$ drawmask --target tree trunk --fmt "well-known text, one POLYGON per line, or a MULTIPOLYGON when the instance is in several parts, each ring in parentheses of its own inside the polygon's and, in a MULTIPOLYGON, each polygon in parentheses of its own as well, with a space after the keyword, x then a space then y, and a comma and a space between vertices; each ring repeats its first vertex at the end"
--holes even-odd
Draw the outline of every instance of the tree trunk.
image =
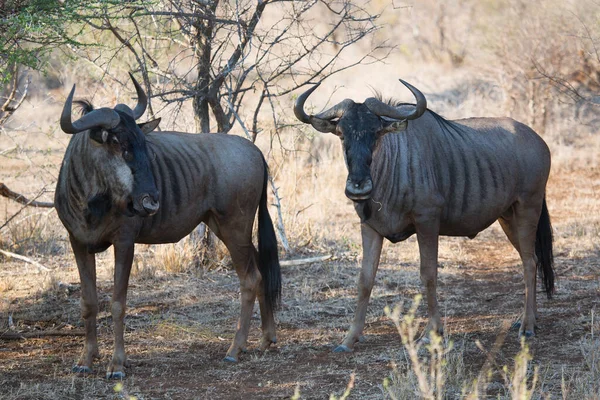
MULTIPOLYGON (((211 80, 210 74, 211 66, 211 55, 212 49, 211 45, 214 26, 214 21, 202 19, 197 19, 194 25, 196 34, 195 39, 195 55, 197 59, 197 81, 195 87, 195 93, 193 99, 193 108, 196 127, 197 131, 201 133, 210 133, 210 128, 209 103, 208 99, 211 80)), ((207 8, 209 8, 210 14, 214 15, 216 9, 218 4, 218 0, 214 0, 207 8)))
MULTIPOLYGON (((197 59, 197 81, 195 87, 195 92, 192 103, 197 134, 209 134, 211 131, 210 126, 209 103, 208 99, 211 80, 210 74, 211 66, 210 62, 212 49, 211 43, 214 25, 214 21, 198 19, 194 25, 196 33, 195 41, 195 55, 197 59)), ((190 239, 197 245, 199 245, 205 250, 200 255, 199 263, 202 265, 209 265, 210 259, 214 259, 216 255, 216 246, 218 239, 214 233, 202 222, 196 229, 195 234, 190 235, 190 239)), ((213 16, 218 4, 218 0, 214 0, 212 4, 208 6, 213 16)))

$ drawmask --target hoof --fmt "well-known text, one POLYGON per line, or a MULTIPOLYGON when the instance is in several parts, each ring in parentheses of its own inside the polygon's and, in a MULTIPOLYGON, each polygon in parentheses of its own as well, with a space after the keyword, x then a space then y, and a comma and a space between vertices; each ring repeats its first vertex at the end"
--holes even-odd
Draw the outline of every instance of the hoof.
POLYGON ((277 343, 277 339, 275 338, 271 339, 263 339, 263 340, 260 345, 260 351, 266 351, 272 346, 270 345, 274 345, 277 343))
POLYGON ((354 351, 348 347, 344 345, 339 345, 332 351, 335 353, 348 353, 354 351))
POLYGON ((520 328, 521 326, 521 322, 522 321, 518 320, 516 321, 511 325, 511 329, 515 330, 520 328))
POLYGON ((236 363, 238 360, 235 358, 231 356, 228 356, 224 357, 223 361, 231 363, 236 363))
POLYGON ((84 374, 92 374, 93 372, 91 368, 86 366, 83 366, 75 365, 72 367, 72 371, 73 373, 84 374))
POLYGON ((520 340, 523 336, 526 340, 535 336, 535 335, 534 331, 529 331, 527 330, 523 332, 519 332, 519 338, 520 340))
POLYGON ((126 374, 122 371, 115 371, 113 372, 107 372, 106 377, 106 379, 116 379, 121 380, 125 378, 126 374))

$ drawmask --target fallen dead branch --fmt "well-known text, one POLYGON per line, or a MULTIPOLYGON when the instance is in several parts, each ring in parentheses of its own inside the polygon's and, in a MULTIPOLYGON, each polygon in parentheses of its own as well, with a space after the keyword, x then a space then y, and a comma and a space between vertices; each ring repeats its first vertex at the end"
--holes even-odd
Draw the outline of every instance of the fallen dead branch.
POLYGON ((26 206, 46 208, 54 208, 54 202, 41 202, 34 199, 30 200, 24 196, 9 189, 4 183, 0 183, 0 195, 6 197, 26 206))
POLYGON ((280 261, 280 265, 283 266, 294 266, 306 264, 316 262, 324 261, 332 258, 334 256, 330 254, 328 255, 305 258, 300 259, 286 260, 280 261))
POLYGON ((38 262, 25 256, 14 253, 4 250, 0 249, 0 254, 2 254, 6 256, 6 257, 13 258, 18 260, 23 261, 32 265, 39 269, 40 271, 47 272, 51 271, 52 270, 47 267, 46 267, 38 262))
POLYGON ((77 336, 85 336, 85 332, 78 330, 66 331, 54 330, 50 330, 46 331, 42 330, 40 331, 20 332, 8 332, 0 333, 0 340, 18 340, 32 338, 54 337, 77 336))

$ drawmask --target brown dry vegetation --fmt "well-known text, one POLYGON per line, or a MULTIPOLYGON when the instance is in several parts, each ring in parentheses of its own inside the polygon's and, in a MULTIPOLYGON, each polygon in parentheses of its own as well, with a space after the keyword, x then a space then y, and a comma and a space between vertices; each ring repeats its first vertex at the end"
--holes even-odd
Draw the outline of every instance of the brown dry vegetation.
MULTIPOLYGON (((554 227, 557 292, 552 301, 538 295, 540 315, 537 336, 528 343, 530 358, 515 369, 515 356, 522 350, 514 331, 507 329, 522 311, 523 283, 519 257, 496 224, 473 239, 443 237, 440 241, 440 300, 446 327, 441 350, 420 349, 418 363, 411 361, 411 342, 404 347, 399 332, 408 327, 390 311, 401 303, 405 312, 421 289, 418 271, 418 250, 414 237, 398 245, 385 244, 367 318, 366 339, 351 355, 330 352, 341 340, 353 316, 361 250, 358 218, 343 191, 346 172, 337 138, 316 133, 304 127, 290 129, 279 136, 259 135, 259 145, 266 154, 283 201, 284 222, 294 254, 281 254, 282 259, 333 253, 333 259, 320 263, 283 267, 283 305, 277 317, 279 343, 263 355, 254 349, 260 340, 258 312, 254 317, 249 350, 235 366, 221 361, 236 327, 239 283, 224 251, 208 265, 199 265, 198 249, 185 240, 176 245, 137 246, 128 300, 126 346, 131 365, 121 386, 102 377, 113 347, 109 302, 112 285, 112 252, 98 255, 99 325, 101 359, 96 365, 97 375, 73 376, 69 369, 82 348, 83 338, 74 336, 0 340, 0 399, 125 398, 130 395, 142 399, 182 398, 217 399, 262 398, 328 398, 330 394, 341 396, 351 381, 350 399, 415 399, 425 393, 419 383, 419 366, 426 367, 441 352, 444 356, 445 398, 474 397, 600 399, 600 171, 598 109, 591 103, 563 96, 542 77, 532 60, 538 61, 545 71, 572 80, 580 92, 593 98, 595 88, 588 70, 596 68, 593 43, 585 38, 584 24, 598 25, 600 7, 593 3, 548 1, 541 6, 519 1, 452 1, 443 3, 432 0, 388 7, 380 35, 387 35, 398 47, 386 64, 356 68, 321 86, 315 108, 349 96, 358 101, 370 95, 369 85, 387 95, 410 99, 397 81, 400 76, 424 90, 431 109, 449 118, 509 115, 532 125, 547 141, 554 156, 547 197, 554 227), (522 382, 531 382, 536 376, 536 388, 522 397, 522 382), (480 377, 479 392, 473 390, 473 380, 480 377)), ((41 273, 32 266, 0 256, 0 333, 51 330, 80 331, 78 275, 65 232, 53 210, 24 210, 0 231, 0 247, 32 258, 53 270, 41 273)), ((39 78, 35 96, 22 107, 0 137, 0 182, 29 197, 50 200, 68 137, 58 129, 57 118, 68 86, 49 92, 39 78)), ((100 105, 128 99, 129 92, 114 100, 116 89, 91 82, 77 86, 100 105)), ((51 73, 67 86, 89 66, 70 63, 51 73)), ((0 198, 0 224, 20 210, 17 204, 0 198)), ((176 125, 193 129, 193 118, 183 110, 176 125)), ((426 313, 423 303, 416 310, 418 325, 426 313)), ((290 96, 285 107, 290 110, 294 99, 290 96)))

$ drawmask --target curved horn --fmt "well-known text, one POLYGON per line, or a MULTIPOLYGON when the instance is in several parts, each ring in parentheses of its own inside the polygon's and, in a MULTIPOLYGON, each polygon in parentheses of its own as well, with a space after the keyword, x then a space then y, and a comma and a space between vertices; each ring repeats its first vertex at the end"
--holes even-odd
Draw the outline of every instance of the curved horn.
POLYGON ((75 134, 94 127, 103 127, 107 129, 115 128, 120 121, 120 117, 114 110, 106 108, 97 109, 85 115, 77 121, 72 122, 71 116, 72 110, 72 103, 76 85, 74 85, 64 105, 60 120, 61 129, 66 133, 71 134, 75 134))
POLYGON ((147 106, 148 100, 146 93, 138 83, 130 71, 129 74, 133 82, 138 98, 138 102, 133 111, 133 116, 136 121, 139 118, 143 115, 145 111, 147 106))
POLYGON ((403 80, 399 79, 412 93, 416 100, 416 106, 414 110, 409 112, 402 112, 399 108, 391 106, 375 98, 369 98, 365 100, 364 104, 368 107, 370 111, 379 116, 383 116, 400 120, 413 120, 419 118, 427 110, 427 102, 424 94, 410 84, 403 80))
POLYGON ((307 98, 319 87, 321 83, 318 83, 309 89, 301 95, 297 99, 294 106, 294 113, 297 119, 304 123, 310 123, 310 117, 305 113, 304 108, 304 104, 307 98))

